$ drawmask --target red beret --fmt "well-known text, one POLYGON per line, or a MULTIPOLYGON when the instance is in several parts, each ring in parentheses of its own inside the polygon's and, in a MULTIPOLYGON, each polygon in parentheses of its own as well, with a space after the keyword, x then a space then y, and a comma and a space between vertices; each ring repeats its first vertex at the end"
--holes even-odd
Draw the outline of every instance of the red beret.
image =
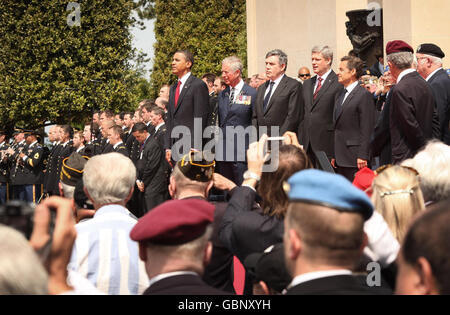
POLYGON ((393 53, 405 52, 409 52, 414 53, 414 51, 412 47, 410 45, 403 41, 399 40, 395 40, 387 43, 386 48, 386 55, 389 55, 393 53))
POLYGON ((131 239, 135 241, 144 241, 162 245, 180 245, 194 240, 203 235, 207 227, 213 220, 214 216, 215 206, 206 201, 198 199, 186 199, 184 200, 174 200, 168 201, 160 205, 153 209, 140 219, 131 231, 130 234, 131 239))
MULTIPOLYGON (((372 170, 366 167, 359 171, 355 174, 355 178, 353 182, 353 185, 361 190, 365 191, 372 186, 372 183, 376 175, 375 174, 372 170)), ((371 197, 371 192, 370 194, 366 192, 369 197, 371 197)))

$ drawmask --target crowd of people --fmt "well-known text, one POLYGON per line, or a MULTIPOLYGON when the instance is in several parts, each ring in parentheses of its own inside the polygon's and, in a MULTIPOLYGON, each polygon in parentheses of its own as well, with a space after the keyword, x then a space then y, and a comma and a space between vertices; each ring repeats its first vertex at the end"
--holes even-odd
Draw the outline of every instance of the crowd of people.
POLYGON ((0 294, 126 294, 235 295, 234 277, 245 276, 244 294, 450 294, 450 250, 448 241, 450 216, 450 78, 442 67, 444 52, 434 44, 421 44, 415 52, 406 42, 395 40, 386 45, 386 66, 382 53, 370 69, 358 56, 350 54, 339 59, 336 72, 332 71, 333 52, 329 46, 315 46, 311 52, 313 77, 307 67, 300 68, 297 80, 286 75, 288 56, 278 48, 267 53, 264 73, 243 79, 243 62, 233 55, 223 59, 221 77, 208 72, 200 79, 191 74, 195 56, 185 49, 173 54, 172 73, 178 77, 176 84, 162 86, 157 100, 143 100, 133 112, 114 113, 108 110, 96 111, 80 132, 67 125, 53 125, 48 132, 49 147, 42 145, 39 131, 16 129, 11 144, 5 131, 0 132, 1 167, 0 214, 3 223, 11 222, 10 198, 34 204, 34 225, 26 239, 10 227, 0 225, 0 251, 9 255, 0 254, 0 294), (244 265, 245 275, 235 274, 234 258, 244 265), (379 274, 374 276, 367 266, 379 265, 379 274), (362 77, 369 74, 380 78, 369 82, 362 77), (266 170, 270 161, 276 161, 276 167, 266 170))

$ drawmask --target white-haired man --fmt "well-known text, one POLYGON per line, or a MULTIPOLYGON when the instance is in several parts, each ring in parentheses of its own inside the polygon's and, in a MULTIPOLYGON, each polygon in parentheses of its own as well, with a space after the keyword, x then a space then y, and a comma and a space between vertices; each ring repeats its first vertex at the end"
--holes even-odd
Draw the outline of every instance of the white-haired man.
POLYGON ((392 76, 398 82, 392 92, 390 115, 390 128, 392 152, 392 162, 396 164, 414 156, 426 143, 426 141, 433 137, 433 117, 435 114, 435 100, 431 89, 427 83, 423 80, 413 67, 414 57, 414 51, 411 46, 404 42, 399 40, 395 40, 388 43, 386 47, 387 60, 392 76))
POLYGON ((143 263, 139 261, 138 246, 130 239, 129 233, 138 220, 124 207, 132 195, 136 178, 136 169, 131 160, 119 153, 111 153, 103 155, 95 156, 85 164, 83 177, 84 191, 93 204, 95 209, 94 218, 76 225, 77 236, 72 254, 70 267, 89 280, 100 290, 108 294, 141 294, 148 285, 148 280, 143 263))
MULTIPOLYGON (((234 56, 225 58, 222 62, 222 78, 228 87, 218 95, 218 106, 219 126, 222 131, 222 139, 219 139, 219 145, 223 150, 222 157, 217 157, 218 163, 219 173, 236 183, 239 186, 243 180, 243 175, 247 168, 245 160, 246 154, 249 144, 249 133, 239 134, 238 130, 243 130, 252 125, 252 115, 256 101, 257 91, 245 83, 242 78, 243 65, 240 59, 234 56), (227 130, 233 132, 227 135, 227 130)), ((221 150, 216 149, 216 153, 221 150)))
POLYGON ((428 82, 433 92, 436 102, 437 111, 439 119, 441 135, 441 140, 448 145, 450 145, 450 78, 443 68, 443 58, 445 57, 445 53, 437 45, 431 44, 423 44, 418 47, 416 54, 417 64, 418 64, 417 69, 418 73, 428 82))

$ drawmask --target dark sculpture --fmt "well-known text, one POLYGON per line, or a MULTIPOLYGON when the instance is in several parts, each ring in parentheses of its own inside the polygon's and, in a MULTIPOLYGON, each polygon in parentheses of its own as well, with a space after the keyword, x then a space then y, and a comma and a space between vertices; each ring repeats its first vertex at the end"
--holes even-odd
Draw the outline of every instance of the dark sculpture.
POLYGON ((354 53, 365 62, 368 67, 374 64, 377 60, 374 54, 378 51, 383 51, 383 37, 382 14, 381 8, 376 14, 380 14, 379 25, 372 26, 369 15, 375 12, 371 10, 360 10, 348 11, 346 14, 349 20, 346 24, 347 30, 347 34, 353 46, 354 53))

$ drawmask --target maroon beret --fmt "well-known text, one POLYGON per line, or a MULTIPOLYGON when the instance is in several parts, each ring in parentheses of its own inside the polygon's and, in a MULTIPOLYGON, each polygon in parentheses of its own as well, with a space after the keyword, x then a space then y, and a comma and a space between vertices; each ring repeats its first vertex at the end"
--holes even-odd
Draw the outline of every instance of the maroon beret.
POLYGON ((410 45, 403 41, 399 40, 395 40, 387 43, 386 48, 386 55, 389 55, 394 53, 405 52, 409 52, 414 53, 414 50, 410 45))
POLYGON ((208 225, 212 223, 214 216, 215 206, 206 201, 198 199, 187 199, 183 200, 174 200, 168 201, 160 205, 153 209, 140 219, 131 231, 130 234, 131 239, 135 241, 144 241, 160 245, 179 245, 187 243, 196 239, 203 235, 208 225))

